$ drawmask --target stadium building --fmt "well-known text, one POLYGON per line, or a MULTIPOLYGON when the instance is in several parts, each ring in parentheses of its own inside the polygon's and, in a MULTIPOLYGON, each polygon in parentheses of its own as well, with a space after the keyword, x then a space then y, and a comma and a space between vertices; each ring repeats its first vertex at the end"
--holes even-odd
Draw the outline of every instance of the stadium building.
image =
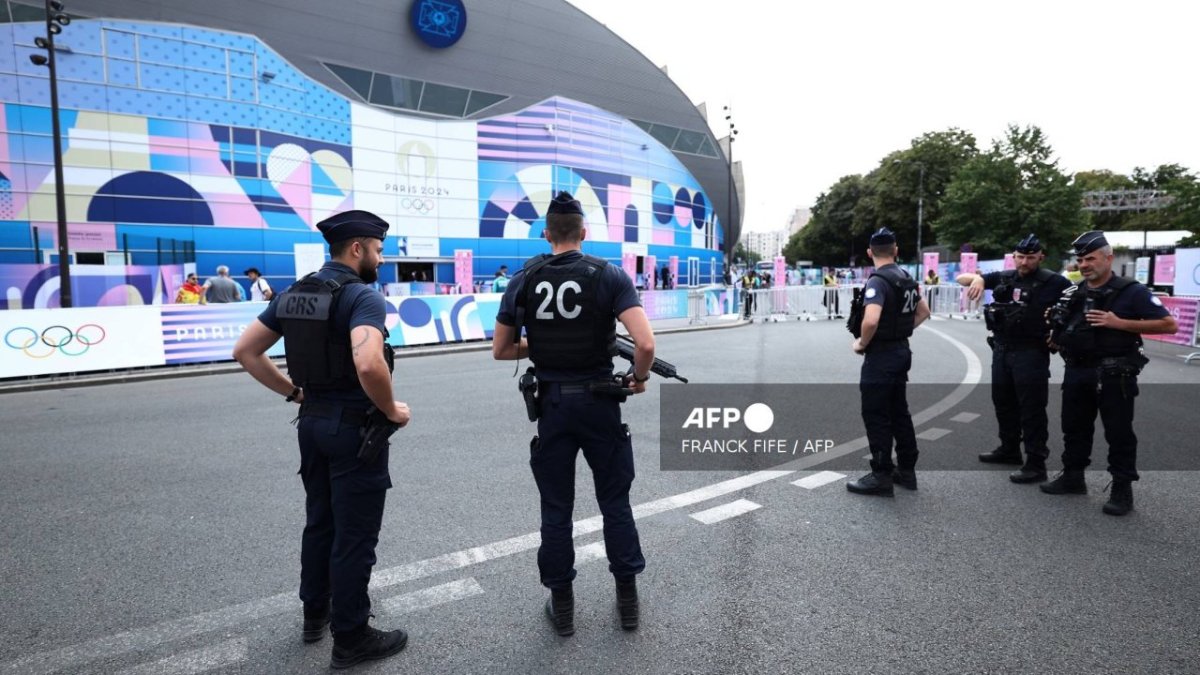
MULTIPOLYGON (((500 264, 516 270, 529 256, 549 250, 541 236, 545 206, 557 190, 568 190, 583 202, 590 228, 585 250, 641 274, 652 256, 658 269, 675 258, 680 285, 720 281, 726 241, 738 241, 740 202, 729 194, 730 167, 703 114, 663 72, 615 34, 564 0, 418 0, 412 1, 77 0, 64 8, 71 20, 55 38, 67 217, 74 289, 91 265, 139 268, 192 262, 203 279, 223 264, 246 286, 241 270, 255 266, 278 288, 320 260, 318 221, 349 207, 373 211, 392 223, 381 281, 454 281, 456 253, 466 251, 473 280, 490 279, 500 264)), ((46 29, 43 4, 0 0, 0 273, 10 309, 55 306, 57 220, 48 68, 30 62, 46 29)), ((161 302, 177 279, 150 277, 148 292, 115 298, 80 288, 74 305, 161 302)))

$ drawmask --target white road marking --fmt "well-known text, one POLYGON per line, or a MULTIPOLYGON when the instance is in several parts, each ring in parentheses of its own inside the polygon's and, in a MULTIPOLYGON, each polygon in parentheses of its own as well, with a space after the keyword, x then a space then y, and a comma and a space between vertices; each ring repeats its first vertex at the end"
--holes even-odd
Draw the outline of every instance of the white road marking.
POLYGON ((949 419, 952 421, 960 423, 969 423, 980 417, 979 414, 967 412, 962 412, 949 419))
POLYGON ((606 558, 607 555, 604 541, 600 541, 577 548, 575 562, 576 566, 580 566, 597 560, 606 558))
POLYGON ((791 483, 793 485, 811 490, 846 477, 845 475, 837 472, 829 471, 823 471, 818 473, 804 477, 791 483))
POLYGON ((739 499, 729 503, 692 514, 690 517, 704 524, 711 524, 741 515, 759 509, 762 505, 743 499, 739 499))
MULTIPOLYGON (((58 649, 34 654, 0 665, 0 674, 32 674, 53 673, 96 660, 152 647, 191 636, 253 621, 272 615, 299 610, 294 590, 192 616, 142 627, 121 633, 58 649)), ((868 447, 866 436, 860 436, 822 453, 816 453, 787 464, 789 470, 760 471, 695 490, 645 503, 632 508, 636 518, 643 518, 688 506, 757 485, 868 447)), ((434 575, 536 548, 540 542, 540 534, 535 532, 488 544, 378 571, 373 575, 371 587, 380 588, 434 575)), ((937 329, 926 327, 928 331, 951 343, 962 353, 967 362, 967 372, 959 386, 940 401, 913 416, 914 424, 919 425, 943 414, 963 401, 981 380, 982 368, 979 357, 963 343, 937 329)), ((602 519, 598 516, 575 522, 574 533, 576 537, 602 529, 602 519)))
POLYGON ((950 430, 938 428, 930 428, 916 435, 916 438, 926 440, 930 440, 932 441, 937 440, 951 433, 950 430))
POLYGON ((246 660, 248 653, 248 645, 246 639, 237 639, 216 645, 175 655, 158 661, 144 664, 122 671, 123 675, 194 675, 218 668, 230 666, 246 660))
POLYGON ((400 614, 419 610, 483 594, 484 590, 472 576, 467 578, 450 582, 412 592, 391 597, 384 600, 380 603, 382 610, 390 614, 400 614))

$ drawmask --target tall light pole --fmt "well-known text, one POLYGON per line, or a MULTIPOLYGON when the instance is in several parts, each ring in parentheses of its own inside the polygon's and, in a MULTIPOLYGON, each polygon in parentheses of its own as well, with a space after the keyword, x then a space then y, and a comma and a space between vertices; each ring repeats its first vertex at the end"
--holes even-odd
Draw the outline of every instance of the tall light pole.
POLYGON ((738 132, 732 118, 732 108, 729 104, 724 106, 725 118, 728 124, 728 157, 729 163, 728 180, 727 213, 728 223, 726 227, 726 269, 732 275, 731 263, 733 259, 734 247, 735 243, 732 236, 734 223, 733 216, 733 206, 735 198, 734 188, 733 159, 733 143, 738 132))
POLYGON ((905 161, 897 159, 892 164, 916 164, 919 168, 918 205, 918 217, 916 247, 918 265, 923 265, 922 242, 923 220, 923 186, 926 166, 922 161, 916 160, 909 160, 905 161))
POLYGON ((70 21, 70 17, 63 12, 64 4, 56 0, 45 0, 46 37, 35 37, 35 46, 47 51, 47 55, 35 54, 30 55, 30 59, 33 64, 48 67, 51 106, 54 160, 60 288, 60 307, 69 308, 73 306, 70 276, 68 234, 67 230, 61 133, 57 87, 56 54, 54 38, 70 21))

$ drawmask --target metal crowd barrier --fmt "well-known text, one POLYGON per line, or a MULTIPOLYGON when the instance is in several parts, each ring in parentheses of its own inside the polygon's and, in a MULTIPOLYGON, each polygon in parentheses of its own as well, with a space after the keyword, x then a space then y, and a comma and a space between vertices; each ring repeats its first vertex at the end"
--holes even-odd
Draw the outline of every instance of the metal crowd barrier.
POLYGON ((688 311, 689 325, 695 324, 699 324, 703 325, 707 324, 707 314, 706 291, 702 289, 689 289, 687 298, 688 300, 688 311))
POLYGON ((753 321, 780 321, 794 317, 801 320, 842 319, 848 311, 855 286, 828 287, 818 286, 788 286, 754 290, 749 292, 743 291, 743 316, 753 321))
POLYGON ((936 286, 923 287, 923 293, 933 315, 946 316, 950 318, 975 319, 982 319, 982 300, 970 301, 967 297, 967 288, 957 284, 944 284, 936 286))

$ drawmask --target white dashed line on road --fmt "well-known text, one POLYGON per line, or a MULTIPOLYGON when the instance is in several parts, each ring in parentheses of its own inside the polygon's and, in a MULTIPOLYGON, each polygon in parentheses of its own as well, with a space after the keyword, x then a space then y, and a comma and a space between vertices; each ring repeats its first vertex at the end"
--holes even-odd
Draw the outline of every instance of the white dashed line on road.
POLYGON ((822 471, 795 481, 790 484, 811 490, 846 477, 845 475, 837 472, 829 471, 822 471))
POLYGON ((691 518, 705 524, 711 524, 747 513, 760 508, 762 505, 743 499, 739 499, 729 503, 692 514, 691 518))
POLYGON ((949 419, 952 421, 959 423, 969 423, 980 417, 979 414, 967 412, 962 412, 949 419))
POLYGON ((606 550, 604 540, 576 548, 576 556, 575 563, 577 567, 606 557, 606 550))
POLYGON ((175 655, 161 660, 145 664, 123 671, 123 675, 194 675, 218 668, 231 666, 246 660, 248 653, 248 645, 246 639, 237 639, 208 647, 175 655))
POLYGON ((484 590, 472 576, 465 579, 458 580, 385 599, 380 604, 384 611, 390 614, 401 614, 415 611, 483 594, 484 590))
POLYGON ((928 440, 932 441, 937 440, 951 433, 950 430, 938 428, 930 428, 915 436, 919 439, 928 440))

